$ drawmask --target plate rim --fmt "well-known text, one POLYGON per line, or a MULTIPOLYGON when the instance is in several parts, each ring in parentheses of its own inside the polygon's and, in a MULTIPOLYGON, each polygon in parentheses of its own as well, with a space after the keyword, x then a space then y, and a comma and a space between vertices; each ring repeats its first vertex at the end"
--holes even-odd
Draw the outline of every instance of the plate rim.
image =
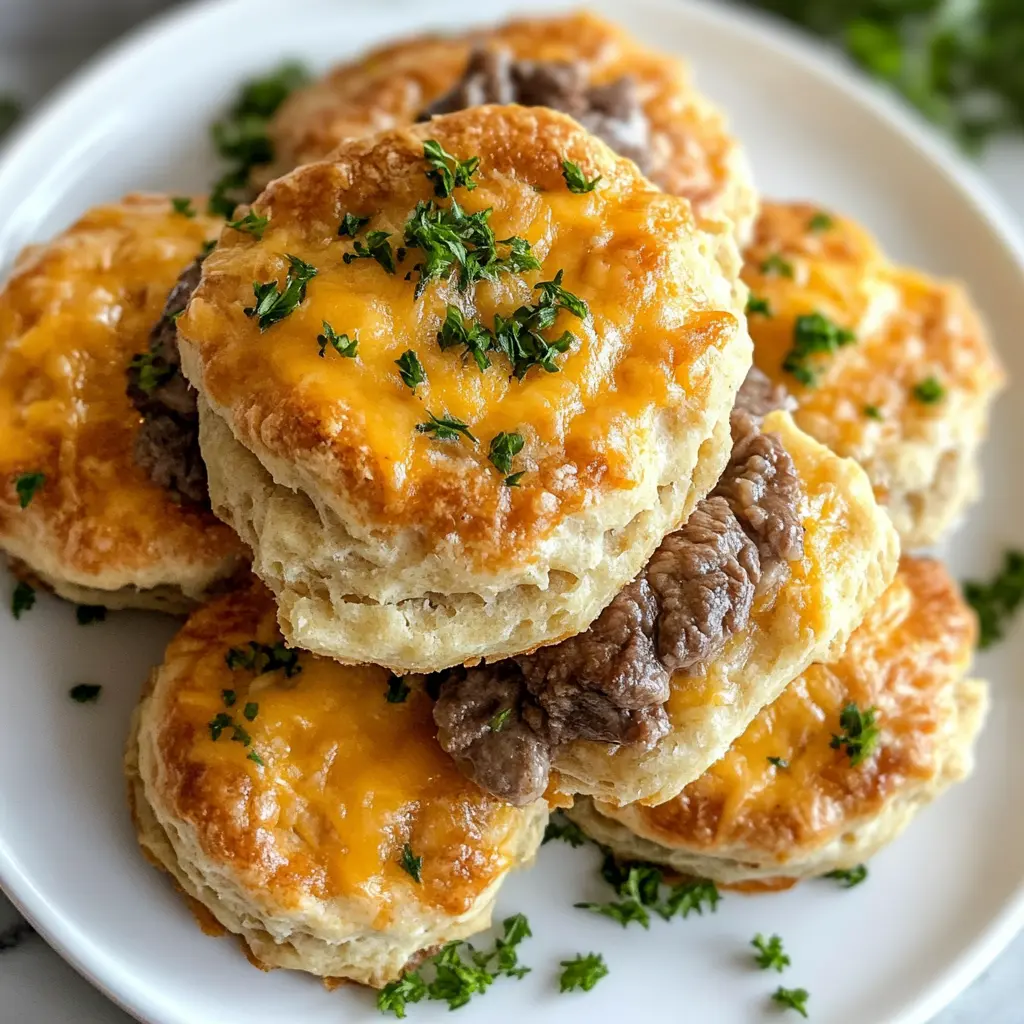
MULTIPOLYGON (((786 61, 822 79, 900 136, 948 183, 995 240, 1024 283, 1024 227, 988 181, 949 141, 884 87, 861 74, 837 50, 771 14, 731 2, 715 4, 710 0, 596 0, 591 6, 610 11, 627 4, 699 20, 780 54, 786 61)), ((48 130, 79 102, 78 95, 96 87, 109 75, 164 34, 192 20, 221 17, 220 10, 244 9, 248 0, 190 0, 184 5, 153 15, 92 56, 38 104, 0 147, 0 188, 48 130)), ((0 835, 0 889, 57 954, 120 1009, 143 1024, 180 1024, 179 1020, 160 1016, 149 999, 136 1002, 114 987, 115 978, 104 973, 103 958, 92 951, 87 935, 71 924, 22 871, 0 835)), ((944 971, 922 987, 889 1024, 925 1024, 966 989, 1024 929, 1024 869, 1013 894, 944 971)), ((395 14, 410 3, 402 0, 394 5, 395 14)), ((527 3, 524 12, 538 5, 527 3)))

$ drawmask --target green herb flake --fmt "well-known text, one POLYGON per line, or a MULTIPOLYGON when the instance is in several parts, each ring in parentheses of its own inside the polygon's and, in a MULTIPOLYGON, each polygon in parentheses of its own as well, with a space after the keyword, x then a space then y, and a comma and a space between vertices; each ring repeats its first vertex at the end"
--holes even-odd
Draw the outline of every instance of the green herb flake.
POLYGON ((559 978, 560 992, 564 993, 576 990, 589 991, 603 978, 607 976, 609 971, 601 954, 590 953, 585 956, 577 955, 574 959, 561 961, 560 965, 563 969, 559 978))
POLYGON ((208 724, 212 741, 217 741, 224 730, 233 724, 233 720, 231 716, 224 712, 218 712, 208 724))
POLYGON ((36 593, 34 588, 24 581, 19 581, 15 587, 12 596, 11 609, 14 619, 20 619, 22 614, 32 609, 36 601, 36 593))
POLYGON ((772 276, 778 276, 790 279, 794 278, 794 269, 791 263, 783 257, 779 253, 775 253, 766 258, 760 265, 760 272, 765 275, 772 276))
POLYGON ((782 368, 807 387, 815 386, 819 370, 810 364, 813 356, 832 355, 839 349, 855 342, 856 338, 852 331, 840 327, 819 312, 797 316, 794 323, 793 344, 783 361, 782 368))
MULTIPOLYGON (((150 351, 135 354, 129 364, 129 369, 134 371, 135 383, 145 394, 150 395, 176 375, 177 371, 176 367, 169 365, 165 359, 150 351)), ((183 311, 179 311, 171 315, 170 319, 175 322, 183 311)))
POLYGON ((402 849, 399 863, 403 870, 412 877, 416 883, 421 884, 422 857, 415 856, 409 843, 405 843, 402 849))
POLYGON ((354 238, 361 229, 370 221, 371 217, 363 217, 350 213, 346 213, 340 223, 337 233, 339 237, 350 237, 354 238))
POLYGON ((518 487, 520 484, 521 478, 525 475, 526 471, 519 471, 505 477, 503 482, 505 486, 511 488, 518 487))
POLYGON ((524 446, 524 438, 517 432, 508 433, 500 432, 492 438, 489 446, 488 459, 502 475, 510 474, 514 457, 520 453, 524 446))
POLYGON ((235 690, 231 689, 222 689, 221 694, 223 703, 227 707, 232 707, 236 703, 237 697, 235 690))
POLYGON ((385 985, 378 993, 377 1006, 382 1013, 392 1013, 397 1019, 404 1019, 406 1015, 406 1004, 411 1003, 418 1003, 427 997, 427 986, 418 972, 412 971, 405 973, 398 979, 385 985))
POLYGON ((388 687, 384 694, 385 698, 388 703, 404 703, 407 699, 411 692, 411 688, 406 684, 403 677, 392 674, 389 678, 388 683, 388 687))
POLYGON ((562 287, 564 271, 560 269, 552 280, 535 284, 533 289, 541 292, 540 303, 541 307, 548 307, 558 309, 564 309, 580 319, 585 319, 589 314, 589 309, 585 301, 562 287))
POLYGON ((791 963, 790 957, 784 952, 781 938, 774 933, 767 941, 759 932, 750 943, 756 949, 755 960, 756 964, 763 970, 773 969, 781 974, 791 963))
POLYGON ((419 384, 427 383, 427 377, 424 368, 415 351, 410 349, 405 351, 395 362, 398 367, 402 382, 414 392, 419 384))
POLYGON ((95 703, 98 699, 102 689, 102 685, 88 684, 78 684, 69 689, 69 696, 75 701, 79 703, 95 703))
POLYGON ((262 767, 265 767, 265 762, 257 751, 251 750, 247 753, 247 758, 262 767))
POLYGON ((946 389, 934 375, 930 375, 915 385, 912 390, 913 397, 922 404, 931 405, 940 402, 946 393, 946 389))
POLYGON ((256 317, 260 332, 265 331, 291 314, 305 299, 307 285, 318 273, 317 268, 290 254, 285 254, 289 267, 284 287, 279 289, 279 284, 275 281, 264 283, 253 282, 253 288, 256 304, 251 307, 245 307, 243 311, 246 316, 251 318, 256 317))
POLYGON ((808 229, 813 233, 821 233, 830 230, 834 227, 834 218, 825 211, 817 211, 810 219, 808 223, 808 229))
POLYGON ((83 626, 104 621, 106 617, 107 610, 104 606, 98 605, 80 605, 76 607, 76 619, 78 624, 83 626))
POLYGON ((752 295, 750 295, 746 306, 746 315, 749 316, 757 314, 767 317, 771 317, 772 313, 770 303, 768 299, 752 295))
POLYGON ((563 177, 570 192, 578 194, 583 194, 592 192, 601 179, 600 175, 588 180, 578 165, 567 159, 562 159, 562 171, 563 177))
POLYGON ((881 421, 883 418, 883 414, 877 405, 871 404, 864 405, 863 412, 865 417, 877 421, 881 421))
POLYGON ((20 508, 24 509, 31 503, 36 494, 44 484, 46 477, 43 472, 32 472, 18 475, 15 479, 15 489, 18 499, 20 508))
POLYGON ((359 341, 358 336, 351 338, 346 334, 338 334, 328 322, 322 320, 323 333, 317 335, 317 340, 319 347, 319 356, 323 359, 328 345, 341 356, 356 359, 359 341))
POLYGON ((809 1017, 806 1006, 809 995, 808 991, 802 988, 790 989, 780 986, 776 990, 771 997, 774 1002, 786 1008, 794 1010, 805 1018, 809 1017))
POLYGON ((790 766, 789 761, 783 758, 775 756, 770 756, 766 759, 779 770, 787 770, 790 766))
POLYGON ((822 877, 836 881, 842 888, 849 889, 861 884, 868 876, 868 869, 865 864, 860 864, 850 869, 837 869, 826 873, 822 877))
POLYGON ((179 196, 171 198, 171 203, 173 211, 188 218, 194 218, 197 213, 196 209, 193 207, 191 198, 186 196, 179 196))
POLYGON ((247 747, 251 744, 251 737, 244 727, 232 721, 232 731, 231 740, 242 744, 247 747))
POLYGON ((1004 554, 1002 567, 990 582, 968 581, 963 584, 964 597, 975 611, 979 621, 978 650, 986 650, 1003 638, 1005 629, 1024 599, 1024 551, 1010 550, 1004 554))
POLYGON ((448 303, 445 318, 437 335, 437 342, 442 351, 459 346, 463 346, 466 354, 472 356, 481 373, 491 365, 487 352, 493 341, 493 336, 489 330, 478 322, 466 320, 457 306, 448 303))
POLYGON ((248 233, 257 239, 262 239, 265 230, 269 223, 269 217, 259 215, 251 208, 241 219, 229 220, 227 226, 235 230, 248 233))
POLYGON ((856 767, 863 763, 874 751, 880 740, 880 729, 876 723, 877 709, 873 706, 862 712, 855 703, 850 702, 840 712, 840 727, 844 731, 840 734, 833 734, 830 744, 833 749, 839 749, 844 746, 849 757, 851 767, 856 767))
POLYGON ((302 672, 298 650, 287 648, 281 641, 270 646, 254 641, 249 641, 247 645, 229 649, 224 659, 230 670, 244 669, 260 675, 282 669, 288 679, 302 672))
POLYGON ((440 417, 434 415, 428 411, 429 422, 417 424, 416 431, 430 435, 439 440, 459 440, 460 436, 464 436, 475 443, 477 439, 471 432, 467 424, 459 419, 446 413, 440 417))
POLYGON ((480 159, 477 155, 461 161, 445 150, 436 140, 425 140, 424 145, 424 158, 431 169, 424 173, 434 186, 435 195, 441 198, 450 197, 455 188, 462 187, 469 191, 476 189, 476 183, 472 179, 479 166, 480 159))
POLYGON ((501 732, 507 723, 512 714, 512 707, 506 707, 497 712, 489 721, 488 725, 492 732, 501 732))
POLYGON ((586 836, 575 822, 569 819, 559 812, 552 815, 546 827, 542 842, 542 845, 555 840, 562 840, 574 848, 578 848, 582 846, 588 841, 586 836))
POLYGON ((389 274, 395 274, 395 257, 390 240, 391 235, 387 232, 378 230, 369 232, 365 236, 365 242, 361 240, 355 240, 353 244, 353 251, 345 253, 342 258, 346 265, 360 259, 369 259, 377 261, 389 274))
POLYGON ((254 702, 247 702, 244 707, 243 712, 243 717, 250 722, 254 721, 258 713, 258 703, 254 702))

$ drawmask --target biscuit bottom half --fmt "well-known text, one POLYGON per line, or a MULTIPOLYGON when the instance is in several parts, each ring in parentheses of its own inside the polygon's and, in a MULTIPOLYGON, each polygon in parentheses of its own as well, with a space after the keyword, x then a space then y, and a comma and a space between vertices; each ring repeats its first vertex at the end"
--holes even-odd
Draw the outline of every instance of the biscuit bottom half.
POLYGON ((658 806, 615 806, 583 799, 569 813, 589 835, 624 858, 650 861, 725 884, 783 888, 800 879, 857 866, 896 837, 920 809, 972 770, 972 749, 987 707, 987 684, 964 678, 972 655, 976 629, 975 620, 943 566, 934 560, 904 558, 895 580, 867 616, 840 658, 812 665, 772 704, 763 710, 725 756, 675 798, 658 806))
POLYGON ((533 859, 548 817, 543 800, 519 809, 490 796, 462 777, 435 741, 430 698, 416 679, 401 680, 376 667, 347 667, 282 645, 270 594, 255 581, 248 587, 217 599, 192 615, 168 647, 163 664, 154 671, 134 719, 125 762, 133 818, 144 855, 170 874, 201 920, 239 936, 249 960, 261 968, 283 967, 306 971, 328 980, 349 979, 379 988, 429 951, 487 928, 498 891, 508 871, 533 859))

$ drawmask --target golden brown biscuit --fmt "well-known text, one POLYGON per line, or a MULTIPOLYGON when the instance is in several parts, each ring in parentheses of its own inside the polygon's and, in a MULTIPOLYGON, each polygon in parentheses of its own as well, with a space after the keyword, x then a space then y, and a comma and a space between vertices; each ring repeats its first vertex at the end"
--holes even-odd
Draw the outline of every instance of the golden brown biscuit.
POLYGON ((795 418, 801 427, 840 454, 857 459, 868 473, 880 501, 887 506, 907 550, 933 544, 977 494, 976 452, 987 430, 989 408, 1005 377, 984 325, 963 287, 892 265, 860 226, 805 203, 766 203, 756 227, 754 241, 747 251, 744 277, 753 295, 748 313, 757 367, 790 389, 798 404, 795 418), (820 354, 799 355, 801 343, 820 354))
POLYGON ((839 659, 811 666, 771 705, 763 710, 727 754, 674 799, 657 807, 621 807, 582 801, 571 813, 587 832, 623 856, 667 864, 679 871, 730 884, 755 883, 778 887, 832 870, 853 868, 897 836, 918 810, 972 770, 972 744, 981 726, 987 702, 987 686, 965 678, 976 636, 976 620, 940 562, 905 557, 896 580, 869 613, 839 659), (874 707, 879 735, 877 745, 860 751, 834 741, 833 736, 849 735, 839 716, 851 704, 863 713, 874 707))
POLYGON ((251 960, 263 968, 282 967, 379 986, 397 977, 416 954, 488 927, 499 887, 508 871, 533 859, 548 816, 543 801, 518 809, 487 795, 461 776, 435 742, 430 699, 416 680, 390 682, 387 671, 374 667, 350 667, 285 648, 276 627, 273 599, 256 580, 250 587, 219 598, 193 614, 169 646, 136 713, 126 758, 131 806, 143 851, 227 930, 240 936, 251 960))
MULTIPOLYGON (((293 94, 279 110, 268 129, 276 158, 272 166, 256 169, 260 186, 298 165, 325 158, 341 141, 414 122, 428 107, 455 87, 475 52, 497 53, 532 65, 563 64, 559 77, 565 79, 566 65, 581 63, 583 83, 599 90, 627 77, 635 91, 641 138, 647 135, 645 171, 662 189, 690 199, 700 219, 726 219, 735 223, 740 239, 747 239, 758 206, 748 162, 740 144, 730 135, 723 115, 694 89, 687 67, 681 61, 647 49, 611 22, 590 13, 579 12, 552 18, 517 20, 495 28, 479 29, 456 37, 418 36, 382 47, 350 63, 340 65, 316 83, 293 94)), ((519 88, 500 83, 473 86, 478 102, 497 102, 494 93, 503 91, 523 102, 556 101, 534 82, 519 88)), ((605 109, 616 104, 612 97, 597 96, 597 103, 605 109)), ((631 142, 637 132, 636 123, 627 125, 623 133, 631 142)))
MULTIPOLYGON (((349 662, 372 662, 415 672, 520 652, 582 630, 714 483, 728 456, 728 414, 751 355, 743 319, 716 254, 734 242, 696 229, 688 203, 654 190, 637 171, 569 118, 546 109, 481 107, 345 144, 326 162, 308 165, 271 184, 253 208, 268 223, 261 237, 230 230, 204 265, 202 281, 178 327, 184 372, 200 394, 201 440, 215 510, 254 548, 254 569, 274 591, 288 642, 349 662), (500 268, 464 286, 447 269, 424 287, 422 223, 442 221, 458 236, 469 217, 488 218, 501 260, 512 246, 541 265, 536 269, 500 268), (424 150, 432 139, 461 161, 480 161, 466 186, 438 200, 424 150), (592 193, 571 193, 561 173, 563 158, 602 178, 592 193), (285 318, 262 317, 253 291, 292 297, 285 318), (352 239, 338 237, 345 217, 368 218, 352 239), (414 353, 426 379, 416 383, 400 367, 414 353), (302 292, 294 268, 312 277, 302 292), (381 260, 358 257, 376 244, 381 260)), ((470 246, 469 265, 489 258, 470 246)))
POLYGON ((184 611, 216 582, 241 566, 245 550, 234 534, 207 511, 182 503, 151 481, 132 455, 139 422, 126 394, 126 370, 134 355, 146 351, 149 332, 160 316, 169 289, 182 269, 220 228, 219 221, 175 211, 168 196, 130 196, 119 203, 95 208, 52 242, 25 250, 0 296, 0 545, 26 576, 39 580, 69 600, 118 607, 149 607, 184 611))

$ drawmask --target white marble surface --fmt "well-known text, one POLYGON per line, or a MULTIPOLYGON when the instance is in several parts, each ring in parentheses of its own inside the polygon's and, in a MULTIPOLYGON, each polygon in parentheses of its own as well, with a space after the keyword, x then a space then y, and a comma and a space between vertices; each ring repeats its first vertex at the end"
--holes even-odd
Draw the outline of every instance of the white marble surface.
MULTIPOLYGON (((160 6, 159 0, 105 0, 107 18, 96 20, 96 0, 62 0, 62 38, 72 43, 53 43, 53 18, 39 15, 54 12, 54 3, 44 0, 30 5, 21 0, 22 15, 13 10, 10 0, 0 0, 0 94, 12 93, 30 107, 109 38, 129 25, 135 17, 160 6)), ((75 973, 37 935, 31 934, 15 947, 4 950, 4 932, 20 920, 13 906, 0 894, 0 1024, 129 1024, 131 1019, 75 973)), ((1024 935, 1019 936, 986 973, 937 1018, 932 1024, 1020 1024, 1024 1019, 1024 935)), ((983 171, 1016 214, 1024 230, 1024 141, 1010 140, 993 145, 982 160, 983 171)), ((74 870, 73 851, 69 851, 69 870, 74 870)))

